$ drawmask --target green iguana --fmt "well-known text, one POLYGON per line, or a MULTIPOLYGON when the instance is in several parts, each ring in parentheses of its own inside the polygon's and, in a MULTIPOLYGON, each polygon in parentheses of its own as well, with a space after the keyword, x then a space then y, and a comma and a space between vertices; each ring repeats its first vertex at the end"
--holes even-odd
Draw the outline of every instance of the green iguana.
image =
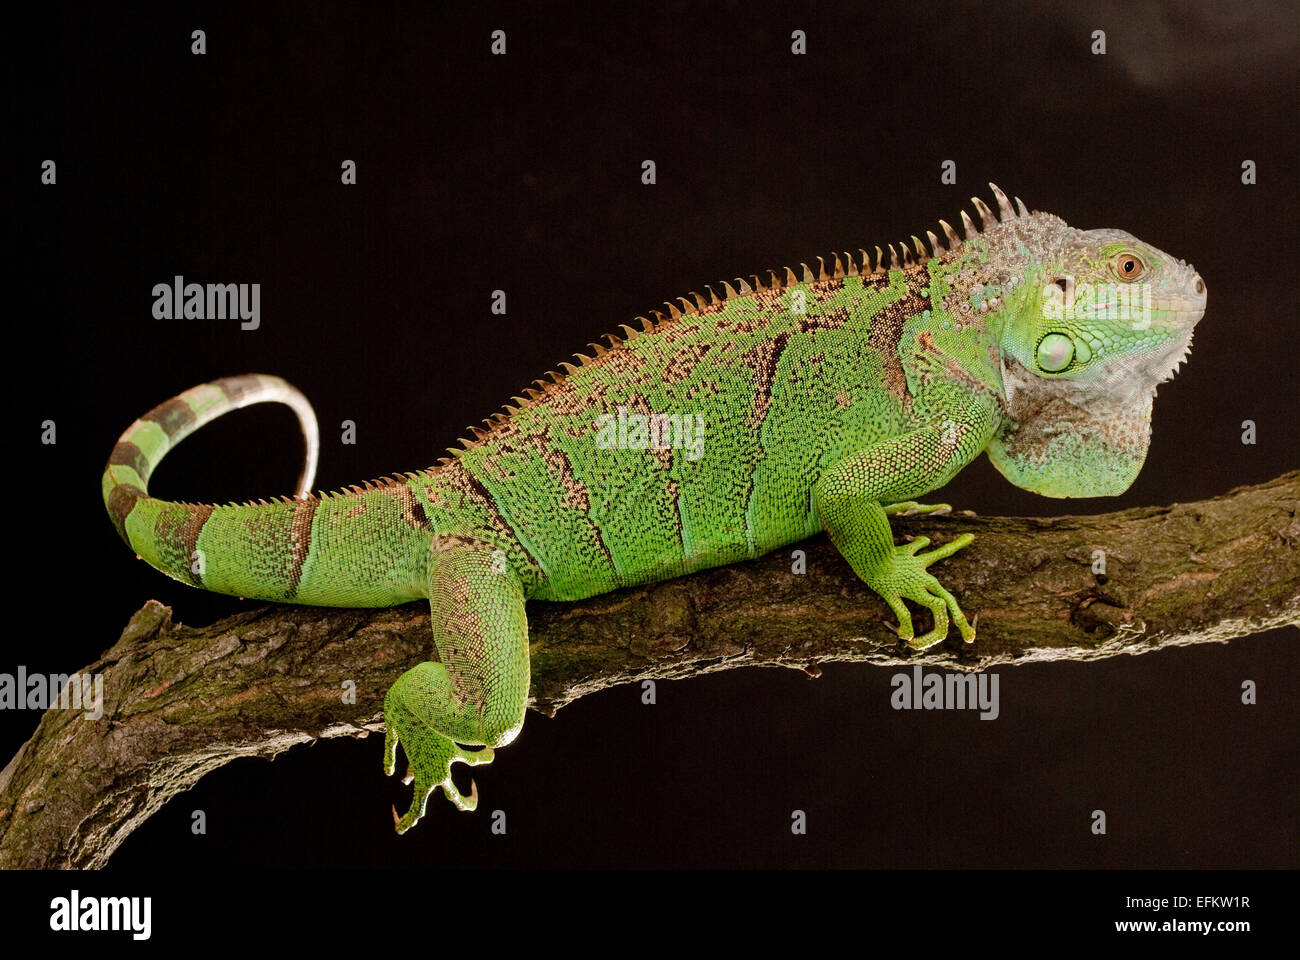
POLYGON ((983 452, 1019 487, 1054 497, 1118 495, 1131 485, 1147 453, 1154 388, 1178 369, 1206 304, 1205 284, 1193 268, 1119 230, 1074 230, 1056 216, 1028 210, 993 186, 999 215, 975 197, 981 228, 963 211, 964 240, 942 220, 945 244, 933 232, 871 256, 832 255, 833 266, 723 285, 725 296, 692 294, 618 335, 527 389, 434 467, 330 494, 310 495, 320 441, 307 399, 285 381, 264 374, 232 377, 190 389, 138 419, 119 439, 103 475, 103 498, 117 530, 142 559, 181 582, 240 597, 328 606, 381 607, 427 597, 439 662, 423 662, 400 676, 385 696, 385 771, 393 773, 397 743, 406 750, 415 783, 413 803, 395 825, 400 834, 417 822, 437 787, 462 811, 476 808, 477 790, 462 796, 449 775, 452 763, 485 764, 522 729, 530 672, 525 600, 567 601, 759 556, 825 530, 857 575, 885 600, 899 621, 898 635, 920 651, 944 640, 951 620, 967 643, 976 635, 954 598, 926 568, 970 543, 969 534, 926 552, 926 537, 896 547, 887 516, 949 509, 916 503, 983 452), (238 407, 280 401, 297 412, 308 446, 296 498, 221 507, 150 498, 146 483, 166 452, 197 428, 238 407), (905 600, 931 612, 934 626, 916 637, 905 600))

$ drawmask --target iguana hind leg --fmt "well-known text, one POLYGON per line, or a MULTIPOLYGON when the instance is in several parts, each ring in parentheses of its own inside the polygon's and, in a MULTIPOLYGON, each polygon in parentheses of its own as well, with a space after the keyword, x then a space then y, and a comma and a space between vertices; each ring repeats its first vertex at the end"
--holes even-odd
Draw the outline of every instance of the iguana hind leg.
POLYGON ((431 561, 429 582, 432 631, 440 662, 422 662, 401 675, 384 698, 386 730, 384 761, 386 774, 394 772, 397 744, 401 742, 411 766, 414 788, 413 802, 404 816, 395 819, 397 832, 404 833, 424 815, 428 798, 438 786, 460 810, 473 810, 477 804, 476 788, 464 797, 451 781, 450 766, 457 761, 472 765, 491 762, 494 748, 511 743, 522 727, 529 684, 529 665, 524 595, 518 576, 490 546, 476 543, 437 553, 431 561), (458 744, 481 745, 487 748, 471 753, 458 744))

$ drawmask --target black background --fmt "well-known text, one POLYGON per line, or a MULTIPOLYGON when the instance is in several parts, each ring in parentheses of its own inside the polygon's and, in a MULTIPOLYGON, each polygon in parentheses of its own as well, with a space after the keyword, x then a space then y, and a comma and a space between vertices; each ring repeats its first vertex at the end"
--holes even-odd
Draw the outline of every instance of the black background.
MULTIPOLYGON (((1015 490, 981 458, 942 497, 983 514, 1053 515, 1206 498, 1296 467, 1297 17, 1291 4, 786 5, 660 3, 608 12, 584 6, 426 5, 387 7, 216 5, 156 12, 47 10, 13 37, 18 124, 8 149, 17 246, 8 342, 14 441, 9 459, 11 602, 36 606, 28 625, 11 620, 0 669, 68 673, 97 657, 146 598, 162 599, 182 622, 204 624, 247 605, 180 586, 131 558, 105 517, 98 486, 106 454, 133 417, 191 385, 247 370, 283 375, 313 399, 325 433, 319 488, 422 467, 524 385, 615 325, 705 283, 916 234, 957 213, 989 180, 1080 227, 1117 226, 1197 265, 1210 294, 1188 366, 1159 392, 1148 465, 1121 499, 1061 502, 1015 490), (262 329, 242 333, 236 321, 153 320, 151 288, 178 273, 195 282, 261 282, 262 329), (507 30, 508 55, 489 56, 491 30, 507 30), (489 314, 491 290, 508 291, 508 316, 489 314), (38 184, 43 159, 58 162, 58 186, 38 184), (341 420, 357 422, 357 445, 337 443, 341 420), (58 422, 58 445, 38 443, 44 419, 58 422), (791 30, 807 31, 808 54, 791 55, 791 30), (339 184, 343 160, 357 161, 357 186, 339 184), (957 162, 957 187, 940 184, 940 163, 957 162), (207 31, 207 55, 189 53, 194 28, 207 31), (1106 30, 1108 54, 1089 52, 1094 29, 1106 30), (658 184, 639 182, 644 159, 657 162, 658 184), (1240 443, 1244 419, 1258 423, 1258 444, 1240 443), (1257 162, 1258 184, 1240 183, 1245 159, 1257 162)), ((1133 658, 1002 669, 1000 718, 890 710, 890 670, 830 664, 816 683, 795 672, 746 670, 660 685, 655 707, 630 686, 587 697, 550 719, 531 714, 518 741, 476 772, 483 808, 465 816, 436 796, 419 828, 397 839, 388 811, 410 792, 381 773, 379 740, 321 742, 268 761, 240 760, 207 777, 134 832, 114 856, 114 868, 353 865, 1293 868, 1297 862, 1296 635, 1290 630, 1133 658), (790 835, 791 809, 808 811, 808 836, 790 835), (492 809, 507 811, 507 836, 488 833, 492 809), (1259 705, 1240 705, 1244 679, 1259 683, 1259 705), (1089 814, 1107 811, 1109 835, 1091 835, 1089 814), (207 812, 208 834, 190 834, 192 810, 207 812)), ((171 455, 150 486, 156 496, 219 502, 290 492, 301 452, 288 410, 257 407, 213 425, 171 455)), ((8 758, 37 725, 35 713, 4 714, 0 752, 8 758)))

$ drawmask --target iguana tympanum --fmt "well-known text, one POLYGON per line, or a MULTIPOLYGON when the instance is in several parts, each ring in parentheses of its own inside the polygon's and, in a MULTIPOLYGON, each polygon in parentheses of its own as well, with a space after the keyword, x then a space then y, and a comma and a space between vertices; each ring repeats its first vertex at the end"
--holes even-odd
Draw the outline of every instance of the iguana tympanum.
POLYGON ((724 285, 725 296, 691 294, 562 368, 489 419, 458 451, 428 469, 326 495, 310 495, 319 443, 312 407, 296 389, 272 375, 241 375, 195 387, 153 409, 121 435, 103 475, 103 501, 120 534, 142 559, 181 582, 240 597, 328 606, 380 607, 427 597, 439 662, 423 662, 399 676, 385 697, 385 771, 392 773, 399 741, 411 765, 416 794, 397 831, 416 824, 437 787, 460 809, 474 809, 478 792, 461 795, 448 773, 452 763, 487 763, 522 729, 530 672, 525 600, 568 601, 758 556, 825 530, 856 574, 888 603, 909 646, 923 650, 944 640, 951 620, 968 643, 976 634, 955 599, 926 568, 968 544, 969 534, 929 551, 925 537, 896 547, 887 516, 947 509, 915 503, 983 452, 1017 486, 1055 497, 1118 495, 1132 483, 1147 453, 1154 388, 1178 369, 1206 303, 1205 283, 1192 267, 1117 229, 1078 230, 993 188, 998 214, 975 197, 981 228, 963 211, 964 239, 942 220, 943 233, 859 257, 832 255, 832 266, 724 285), (195 429, 234 409, 267 400, 285 403, 297 413, 307 440, 307 462, 295 499, 222 506, 167 502, 148 496, 147 482, 165 453, 195 429), (907 600, 931 612, 933 627, 915 637, 907 600))

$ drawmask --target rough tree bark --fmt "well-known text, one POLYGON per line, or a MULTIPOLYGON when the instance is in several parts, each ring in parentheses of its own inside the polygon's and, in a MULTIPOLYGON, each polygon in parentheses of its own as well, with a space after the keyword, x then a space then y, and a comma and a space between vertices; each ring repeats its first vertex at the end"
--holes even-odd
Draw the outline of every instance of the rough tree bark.
MULTIPOLYGON (((530 604, 534 709, 549 713, 589 692, 649 677, 673 679, 742 666, 785 666, 815 671, 819 662, 918 663, 972 670, 1028 661, 1094 659, 1195 643, 1224 641, 1300 620, 1300 471, 1211 500, 1095 516, 1042 519, 955 517, 906 519, 900 529, 942 542, 965 531, 978 535, 974 544, 936 568, 970 615, 978 615, 978 640, 967 649, 955 639, 925 654, 908 657, 886 625, 889 611, 852 573, 824 539, 807 542, 807 575, 793 575, 789 550, 749 563, 564 605, 530 604), (1097 549, 1106 551, 1106 577, 1091 572, 1097 549)), ((104 715, 94 722, 69 709, 47 711, 34 734, 0 773, 0 868, 100 867, 128 834, 172 797, 238 755, 272 756, 301 742, 382 731, 381 699, 396 675, 432 654, 427 611, 420 603, 380 611, 263 607, 199 629, 172 622, 170 609, 152 600, 136 613, 115 645, 81 672, 104 674, 104 715), (341 702, 346 679, 356 684, 355 705, 341 702)))

